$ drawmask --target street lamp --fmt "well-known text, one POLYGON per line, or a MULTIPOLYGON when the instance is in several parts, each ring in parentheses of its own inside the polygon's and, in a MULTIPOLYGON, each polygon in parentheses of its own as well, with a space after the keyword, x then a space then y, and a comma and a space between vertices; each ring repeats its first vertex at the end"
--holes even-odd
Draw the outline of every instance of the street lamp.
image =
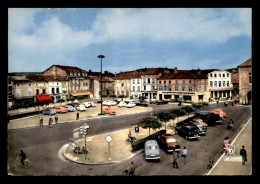
POLYGON ((99 55, 96 57, 100 58, 101 62, 101 116, 103 113, 103 108, 102 95, 102 58, 106 57, 103 55, 99 55))

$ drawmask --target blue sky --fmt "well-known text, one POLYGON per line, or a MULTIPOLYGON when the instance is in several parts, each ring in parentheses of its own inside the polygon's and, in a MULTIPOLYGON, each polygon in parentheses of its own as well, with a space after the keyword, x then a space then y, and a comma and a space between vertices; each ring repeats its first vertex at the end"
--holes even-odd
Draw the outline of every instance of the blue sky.
POLYGON ((236 67, 245 61, 251 58, 252 32, 252 10, 249 8, 61 8, 60 11, 54 9, 42 8, 10 8, 8 11, 8 72, 40 72, 55 64, 70 66, 75 66, 85 70, 100 71, 100 59, 96 57, 101 54, 105 56, 103 60, 103 71, 107 70, 114 73, 133 70, 146 67, 163 67, 183 69, 211 69, 215 68, 223 70, 236 67))

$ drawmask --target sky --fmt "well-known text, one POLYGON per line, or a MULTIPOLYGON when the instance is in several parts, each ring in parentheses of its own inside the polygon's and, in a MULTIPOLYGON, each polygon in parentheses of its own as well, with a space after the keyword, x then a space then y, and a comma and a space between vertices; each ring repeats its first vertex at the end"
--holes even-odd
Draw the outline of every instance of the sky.
POLYGON ((96 56, 102 55, 106 56, 102 60, 102 71, 108 71, 114 73, 134 70, 147 67, 148 68, 165 67, 172 68, 176 67, 181 70, 202 69, 218 69, 223 70, 236 67, 252 57, 252 8, 62 8, 58 9, 38 8, 10 8, 8 11, 8 72, 42 72, 53 65, 75 66, 87 71, 92 71, 99 72, 101 68, 100 58, 96 56))

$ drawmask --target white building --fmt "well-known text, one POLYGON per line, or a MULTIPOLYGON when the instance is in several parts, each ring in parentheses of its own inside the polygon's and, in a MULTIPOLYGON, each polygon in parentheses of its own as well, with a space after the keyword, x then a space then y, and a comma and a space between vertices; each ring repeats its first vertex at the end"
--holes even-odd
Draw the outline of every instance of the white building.
POLYGON ((213 100, 226 100, 232 97, 232 89, 233 87, 231 81, 231 73, 226 71, 220 70, 215 70, 217 71, 210 72, 208 75, 208 82, 210 94, 210 98, 213 100))
POLYGON ((134 76, 138 78, 132 78, 131 81, 131 97, 134 99, 139 99, 140 96, 142 96, 141 90, 142 88, 142 82, 141 82, 142 80, 140 76, 140 75, 138 76, 134 76))
POLYGON ((49 95, 53 98, 54 102, 57 102, 58 99, 65 99, 66 97, 67 96, 63 95, 63 90, 65 89, 62 89, 67 87, 63 86, 62 87, 62 82, 60 81, 49 81, 48 84, 49 91, 49 95))

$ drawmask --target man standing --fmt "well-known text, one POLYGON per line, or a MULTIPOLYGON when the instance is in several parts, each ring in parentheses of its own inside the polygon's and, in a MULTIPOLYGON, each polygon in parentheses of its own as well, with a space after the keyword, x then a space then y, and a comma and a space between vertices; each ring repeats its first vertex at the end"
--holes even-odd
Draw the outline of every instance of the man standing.
POLYGON ((130 167, 129 165, 128 174, 129 176, 134 174, 136 167, 132 161, 130 167))
POLYGON ((77 112, 76 116, 76 120, 79 120, 79 112, 77 112))
POLYGON ((240 154, 242 157, 242 165, 245 165, 245 162, 247 162, 247 153, 245 149, 244 150, 244 146, 243 144, 241 151, 240 149, 240 154))
POLYGON ((44 118, 40 117, 40 127, 43 127, 43 119, 44 118))
POLYGON ((20 161, 22 165, 24 168, 24 161, 26 158, 26 154, 22 151, 24 150, 20 150, 20 154, 18 155, 22 158, 21 159, 20 161))
POLYGON ((184 157, 184 166, 186 163, 187 155, 188 151, 184 145, 184 147, 182 151, 182 157, 184 157))
POLYGON ((58 120, 58 116, 56 114, 55 118, 55 122, 57 125, 58 120))
POLYGON ((178 169, 178 165, 177 160, 179 157, 178 152, 174 150, 173 153, 173 163, 172 161, 173 167, 174 167, 178 169))

